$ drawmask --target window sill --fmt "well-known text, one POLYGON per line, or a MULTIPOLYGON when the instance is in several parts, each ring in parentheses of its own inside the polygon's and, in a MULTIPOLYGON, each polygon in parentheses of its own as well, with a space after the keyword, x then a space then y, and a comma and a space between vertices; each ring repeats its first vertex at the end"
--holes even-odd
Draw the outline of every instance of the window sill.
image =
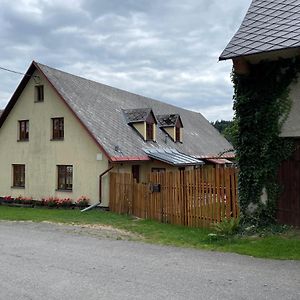
POLYGON ((65 139, 63 138, 53 138, 55 139, 50 139, 50 141, 63 141, 65 139))
POLYGON ((73 191, 74 190, 62 189, 57 189, 54 191, 59 192, 63 192, 72 193, 73 191))
POLYGON ((25 189, 25 186, 11 186, 12 189, 25 189))
POLYGON ((29 142, 29 139, 23 139, 25 140, 21 139, 23 140, 17 140, 17 142, 29 142))

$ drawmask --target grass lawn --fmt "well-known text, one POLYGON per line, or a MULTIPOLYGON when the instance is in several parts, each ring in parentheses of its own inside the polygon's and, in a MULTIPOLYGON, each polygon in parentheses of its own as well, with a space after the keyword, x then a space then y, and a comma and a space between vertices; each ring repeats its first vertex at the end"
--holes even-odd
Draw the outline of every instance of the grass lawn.
POLYGON ((283 234, 270 235, 263 237, 256 237, 234 238, 227 240, 211 240, 207 235, 212 231, 208 229, 193 228, 164 224, 153 221, 135 219, 130 217, 118 215, 110 212, 104 212, 97 210, 82 213, 78 210, 24 208, 0 206, 0 220, 25 220, 37 222, 46 221, 66 223, 85 224, 98 224, 109 225, 141 235, 143 241, 151 243, 184 247, 232 252, 264 258, 300 260, 300 234, 299 230, 291 230, 283 234))

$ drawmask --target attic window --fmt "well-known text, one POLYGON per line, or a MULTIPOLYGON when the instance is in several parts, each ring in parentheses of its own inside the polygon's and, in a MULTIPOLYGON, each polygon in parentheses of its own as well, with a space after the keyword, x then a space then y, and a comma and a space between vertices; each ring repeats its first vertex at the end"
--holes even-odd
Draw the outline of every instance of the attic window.
POLYGON ((35 102, 43 102, 44 100, 44 86, 42 85, 37 85, 39 86, 35 86, 35 102))
POLYGON ((154 135, 153 132, 154 134, 153 127, 154 123, 146 122, 146 140, 149 141, 154 139, 154 135))
POLYGON ((176 128, 175 137, 175 141, 177 142, 181 142, 180 133, 180 127, 177 126, 176 128))
POLYGON ((131 109, 123 110, 127 124, 131 126, 143 139, 145 141, 155 141, 156 137, 156 126, 157 122, 155 117, 151 108, 142 108, 140 109, 131 109))
POLYGON ((167 114, 165 115, 159 115, 157 116, 159 127, 175 142, 182 142, 182 131, 183 125, 179 114, 167 114))

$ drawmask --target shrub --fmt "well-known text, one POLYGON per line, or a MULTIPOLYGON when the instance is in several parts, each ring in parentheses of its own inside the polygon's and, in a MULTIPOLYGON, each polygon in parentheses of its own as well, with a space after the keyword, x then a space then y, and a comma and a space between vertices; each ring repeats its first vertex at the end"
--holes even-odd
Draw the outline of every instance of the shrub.
POLYGON ((13 203, 14 199, 10 196, 5 196, 3 197, 4 201, 4 202, 9 203, 13 203))
POLYGON ((14 203, 21 204, 25 204, 30 205, 34 204, 34 202, 32 198, 33 197, 24 197, 20 195, 19 197, 15 198, 14 203))
POLYGON ((237 231, 239 226, 239 219, 233 218, 229 218, 231 219, 224 218, 224 219, 222 222, 215 224, 212 225, 212 227, 218 236, 227 237, 234 235, 237 231))
POLYGON ((57 202, 58 198, 50 197, 48 198, 42 199, 43 206, 52 207, 57 207, 57 202))
POLYGON ((77 199, 76 203, 75 203, 77 207, 84 208, 82 207, 87 207, 89 204, 90 199, 89 198, 85 196, 81 196, 81 197, 77 199))
POLYGON ((67 208, 72 206, 72 199, 68 198, 60 199, 58 198, 56 202, 58 208, 59 207, 67 208))

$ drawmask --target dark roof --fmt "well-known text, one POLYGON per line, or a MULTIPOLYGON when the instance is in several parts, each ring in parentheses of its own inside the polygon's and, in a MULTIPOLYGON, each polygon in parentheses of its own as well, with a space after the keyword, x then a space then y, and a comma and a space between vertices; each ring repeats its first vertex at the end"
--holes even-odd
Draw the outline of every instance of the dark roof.
POLYGON ((167 114, 163 115, 157 115, 156 117, 158 121, 159 126, 162 127, 171 127, 175 126, 179 118, 180 121, 180 117, 179 114, 167 114))
MULTIPOLYGON (((209 157, 218 156, 218 154, 232 148, 231 144, 199 113, 194 112, 187 110, 165 103, 105 85, 100 83, 89 80, 34 62, 33 62, 26 73, 32 75, 36 68, 41 71, 60 97, 66 104, 74 114, 90 135, 111 161, 122 160, 129 160, 134 157, 137 160, 145 158, 144 148, 175 148, 180 152, 199 157, 204 156, 209 157), (131 109, 129 110, 144 108, 152 109, 154 114, 169 114, 170 112, 180 115, 185 126, 183 137, 183 143, 176 143, 170 140, 165 140, 165 132, 157 128, 156 141, 144 141, 131 126, 127 125, 123 110, 131 109)), ((0 119, 0 128, 16 102, 23 89, 28 81, 29 76, 24 76, 16 91, 12 97, 0 119)))
POLYGON ((144 149, 145 153, 150 157, 157 160, 176 166, 188 166, 201 165, 205 163, 203 161, 190 156, 183 153, 181 153, 175 149, 144 149))
POLYGON ((229 59, 237 57, 266 52, 286 49, 300 47, 300 0, 253 0, 245 17, 240 27, 219 58, 221 60, 229 59))
POLYGON ((150 108, 143 108, 141 109, 129 109, 123 110, 127 123, 130 123, 143 122, 147 120, 147 118, 152 111, 152 109, 150 108))
POLYGON ((4 110, 0 110, 0 117, 2 115, 3 111, 4 110))

